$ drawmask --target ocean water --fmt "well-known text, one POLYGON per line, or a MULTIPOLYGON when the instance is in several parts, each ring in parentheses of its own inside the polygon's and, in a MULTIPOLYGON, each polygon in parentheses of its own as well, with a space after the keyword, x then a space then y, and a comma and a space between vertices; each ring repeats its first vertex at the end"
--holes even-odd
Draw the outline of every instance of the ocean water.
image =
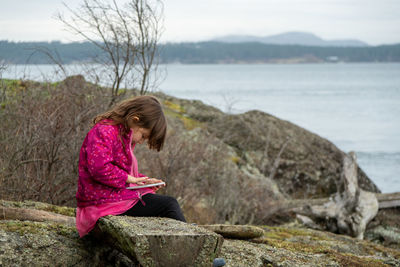
POLYGON ((282 65, 268 64, 264 65, 168 65, 168 75, 159 88, 166 93, 183 98, 198 99, 228 112, 239 113, 255 109, 261 110, 282 119, 287 120, 329 140, 345 152, 355 151, 361 167, 383 192, 400 192, 400 64, 304 64, 282 65))
MULTIPOLYGON (((182 65, 178 64, 162 66, 168 72, 158 89, 179 98, 197 99, 227 112, 240 113, 255 109, 261 110, 282 119, 287 120, 329 140, 345 152, 356 151, 359 165, 383 192, 400 192, 400 64, 385 63, 375 64, 287 64, 283 65, 271 64, 247 65, 182 65)), ((52 66, 26 66, 12 66, 2 77, 11 78, 25 77, 37 80, 48 79, 50 73, 55 78, 52 66)), ((77 74, 80 68, 75 68, 77 74)))

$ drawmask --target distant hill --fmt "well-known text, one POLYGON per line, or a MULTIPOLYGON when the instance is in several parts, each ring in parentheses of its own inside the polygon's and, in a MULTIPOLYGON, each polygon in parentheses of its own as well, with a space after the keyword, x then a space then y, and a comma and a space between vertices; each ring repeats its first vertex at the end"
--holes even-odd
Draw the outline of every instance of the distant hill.
POLYGON ((312 63, 335 62, 400 62, 400 44, 395 45, 356 47, 331 47, 291 45, 283 45, 265 44, 257 42, 239 43, 207 42, 202 42, 198 43, 174 43, 166 44, 161 47, 161 57, 163 62, 170 63, 177 62, 191 64, 229 64, 244 63, 248 64, 259 63, 312 63))
MULTIPOLYGON (((244 63, 248 64, 261 63, 311 63, 334 62, 400 62, 400 44, 392 45, 355 47, 288 45, 265 44, 258 42, 248 42, 244 43, 240 42, 233 43, 217 42, 197 42, 195 43, 168 43, 159 45, 160 53, 160 63, 167 63, 204 64, 229 64, 244 63)), ((91 62, 94 56, 106 57, 99 48, 92 44, 87 42, 78 43, 42 42, 18 42, 0 41, 0 62, 4 61, 11 64, 55 64, 47 55, 52 54, 53 59, 57 59, 59 63, 70 64, 80 62, 91 62)))
POLYGON ((257 42, 266 44, 285 45, 296 45, 313 46, 346 47, 365 47, 369 45, 364 42, 357 40, 350 39, 348 40, 325 40, 311 33, 301 32, 288 32, 286 33, 262 37, 253 36, 245 35, 230 35, 216 38, 211 40, 212 41, 227 43, 236 43, 257 42))

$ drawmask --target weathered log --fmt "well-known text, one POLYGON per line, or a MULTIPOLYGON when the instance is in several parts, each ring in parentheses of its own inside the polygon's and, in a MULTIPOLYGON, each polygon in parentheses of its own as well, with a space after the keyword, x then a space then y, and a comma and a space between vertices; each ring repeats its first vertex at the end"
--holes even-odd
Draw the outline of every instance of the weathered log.
POLYGON ((33 221, 44 222, 48 221, 51 222, 55 222, 72 226, 76 225, 75 224, 75 218, 73 217, 63 215, 51 212, 40 210, 21 208, 8 207, 4 207, 0 206, 0 220, 10 220, 33 221))
MULTIPOLYGON (((338 192, 330 198, 330 200, 322 205, 306 205, 305 208, 296 210, 298 214, 303 215, 298 219, 302 220, 306 216, 316 223, 323 226, 327 230, 333 232, 349 235, 363 240, 363 236, 367 223, 375 217, 378 211, 378 201, 374 193, 364 191, 358 187, 357 176, 357 167, 355 153, 352 152, 344 157, 343 165, 343 169, 340 182, 337 186, 338 192)), ((309 220, 306 225, 310 225, 309 220)))
POLYGON ((400 192, 395 192, 397 193, 378 194, 376 194, 376 196, 379 202, 379 209, 388 208, 400 207, 400 192))
MULTIPOLYGON (((268 204, 271 208, 266 215, 265 218, 271 217, 275 215, 300 212, 307 206, 323 205, 331 200, 328 198, 318 198, 316 199, 295 199, 283 201, 269 202, 268 204)), ((383 193, 375 194, 379 204, 379 209, 392 208, 400 207, 400 191, 395 193, 383 193)))

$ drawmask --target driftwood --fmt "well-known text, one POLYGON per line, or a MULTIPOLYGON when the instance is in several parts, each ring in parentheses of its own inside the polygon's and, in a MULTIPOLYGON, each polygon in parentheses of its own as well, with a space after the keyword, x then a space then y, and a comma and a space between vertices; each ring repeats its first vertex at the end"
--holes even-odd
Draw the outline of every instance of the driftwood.
MULTIPOLYGON (((295 213, 301 211, 307 206, 323 205, 331 200, 328 198, 318 198, 316 199, 295 199, 283 201, 271 202, 268 204, 271 208, 265 217, 267 218, 279 214, 295 213)), ((375 194, 379 204, 379 209, 394 208, 400 207, 400 191, 395 193, 379 193, 375 194)))
POLYGON ((396 192, 398 193, 379 194, 376 194, 376 196, 379 202, 379 209, 390 208, 400 207, 400 192, 396 192))
POLYGON ((307 225, 313 228, 324 229, 332 232, 350 235, 359 239, 363 239, 363 235, 367 225, 377 214, 379 206, 377 198, 374 193, 368 192, 363 190, 358 187, 357 174, 357 167, 355 153, 352 152, 344 157, 343 169, 340 182, 337 186, 338 192, 332 196, 329 200, 323 204, 317 205, 305 205, 303 208, 295 210, 298 215, 298 219, 307 225))
POLYGON ((8 207, 0 206, 0 220, 16 220, 27 221, 50 222, 55 222, 72 226, 76 225, 75 224, 75 218, 73 217, 63 215, 51 212, 41 210, 21 208, 8 207))

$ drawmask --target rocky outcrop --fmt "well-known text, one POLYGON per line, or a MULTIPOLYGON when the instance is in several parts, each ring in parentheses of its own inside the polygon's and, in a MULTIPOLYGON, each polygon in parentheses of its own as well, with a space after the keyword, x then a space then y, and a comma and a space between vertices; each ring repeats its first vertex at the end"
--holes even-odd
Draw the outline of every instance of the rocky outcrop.
POLYGON ((253 240, 251 242, 228 239, 225 240, 221 256, 225 258, 228 266, 285 266, 289 267, 294 266, 356 266, 398 266, 400 263, 400 250, 387 248, 381 246, 370 242, 362 241, 349 237, 313 230, 302 228, 294 224, 277 227, 264 227, 264 236, 253 240))
MULTIPOLYGON (((247 240, 227 238, 221 243, 221 237, 201 227, 161 218, 138 218, 116 217, 108 216, 99 221, 99 228, 104 235, 90 235, 80 239, 74 227, 56 222, 42 222, 11 220, 0 220, 0 266, 209 266, 214 256, 225 258, 226 266, 388 266, 400 266, 400 250, 395 248, 388 248, 371 242, 354 239, 346 236, 302 228, 300 224, 294 224, 277 227, 257 227, 263 233, 259 237, 247 240)), ((32 205, 30 201, 29 206, 48 208, 47 204, 32 205)), ((26 208, 25 204, 14 202, 14 206, 19 204, 20 208, 26 208)))
POLYGON ((71 223, 74 219, 74 209, 43 203, 30 201, 22 202, 16 202, 0 200, 0 208, 8 212, 0 214, 0 265, 11 266, 21 266, 25 262, 33 266, 52 266, 54 262, 62 266, 91 266, 120 264, 126 266, 210 266, 220 252, 223 241, 223 237, 202 227, 166 218, 136 218, 124 216, 109 216, 101 218, 93 232, 81 240, 75 228, 71 223), (38 255, 36 260, 34 255, 38 255))
POLYGON ((97 264, 111 262, 107 260, 106 254, 110 253, 113 249, 106 246, 99 245, 86 239, 81 241, 74 227, 50 222, 17 221, 11 220, 0 220, 0 266, 93 266, 97 264))

